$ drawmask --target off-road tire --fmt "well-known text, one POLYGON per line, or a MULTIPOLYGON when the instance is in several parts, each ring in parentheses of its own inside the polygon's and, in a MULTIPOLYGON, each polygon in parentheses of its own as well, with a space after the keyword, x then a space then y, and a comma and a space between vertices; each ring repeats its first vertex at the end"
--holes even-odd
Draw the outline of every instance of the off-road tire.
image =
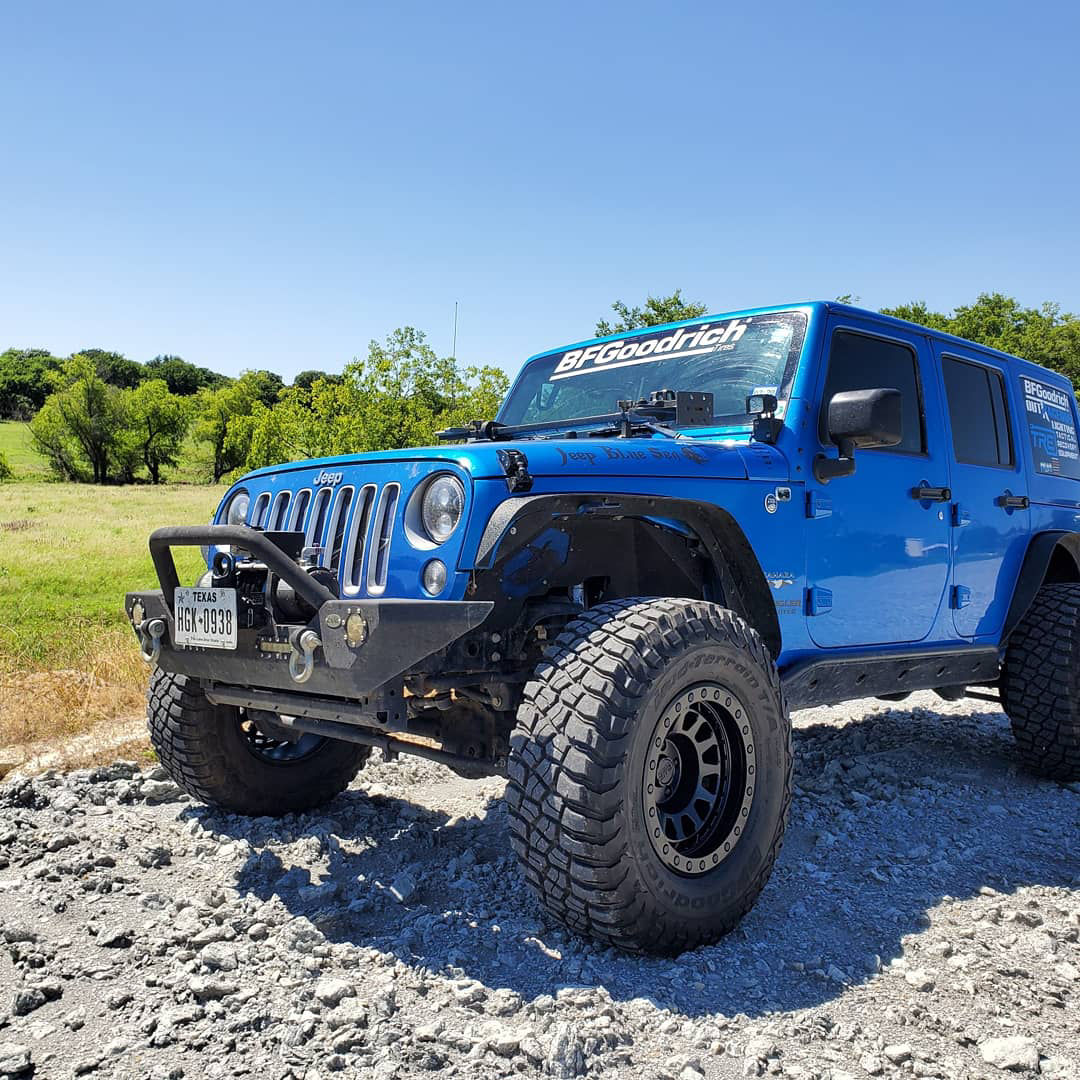
POLYGON ((311 755, 295 762, 271 763, 254 753, 242 732, 235 707, 210 704, 196 679, 154 668, 148 692, 147 720, 151 743, 159 759, 175 783, 199 801, 236 813, 255 816, 274 816, 310 810, 326 804, 347 787, 370 755, 370 747, 329 739, 311 755))
POLYGON ((791 795, 791 729, 775 665, 759 635, 731 610, 699 600, 639 598, 601 604, 567 625, 526 687, 511 740, 507 794, 512 842, 529 884, 547 910, 574 931, 627 950, 674 954, 714 941, 733 928, 754 903, 766 883, 781 846, 791 795), (738 839, 721 862, 695 877, 682 876, 664 863, 651 838, 643 791, 653 739, 680 693, 714 679, 742 700, 754 743, 754 793, 738 839))
POLYGON ((1024 765, 1039 775, 1062 781, 1080 779, 1080 584, 1057 584, 1042 586, 1026 615, 1008 641, 1001 681, 1001 695, 1024 765))

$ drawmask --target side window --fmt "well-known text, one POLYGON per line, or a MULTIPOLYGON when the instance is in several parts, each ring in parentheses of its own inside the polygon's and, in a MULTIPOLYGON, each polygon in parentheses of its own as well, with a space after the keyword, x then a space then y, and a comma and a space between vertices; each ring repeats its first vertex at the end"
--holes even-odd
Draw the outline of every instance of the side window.
POLYGON ((922 455, 926 449, 922 411, 922 399, 915 353, 908 345, 849 331, 838 331, 833 335, 821 416, 822 443, 827 443, 827 421, 828 403, 835 394, 846 391, 882 388, 899 389, 902 395, 904 436, 901 443, 891 450, 922 455))
POLYGON ((1004 379, 1000 371, 948 356, 942 356, 942 365, 952 429, 955 460, 962 464, 998 467, 1012 467, 1014 463, 1013 447, 1006 406, 1004 379))

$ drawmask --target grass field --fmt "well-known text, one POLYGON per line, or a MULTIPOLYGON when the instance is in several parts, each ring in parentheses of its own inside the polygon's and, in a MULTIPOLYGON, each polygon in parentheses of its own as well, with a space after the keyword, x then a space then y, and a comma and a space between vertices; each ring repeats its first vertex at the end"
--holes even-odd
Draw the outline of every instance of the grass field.
MULTIPOLYGON (((0 485, 0 746, 86 731, 97 722, 141 709, 147 671, 121 611, 125 591, 156 584, 147 546, 147 534, 159 525, 208 522, 221 496, 222 488, 169 486, 98 487, 58 483, 20 482, 0 485)), ((197 550, 176 550, 181 580, 193 580, 202 564, 197 550)), ((0 425, 1 437, 15 443, 16 437, 0 425)))
POLYGON ((43 480, 48 478, 49 470, 45 460, 34 450, 28 423, 13 421, 0 421, 0 451, 7 459, 13 471, 15 480, 43 480))

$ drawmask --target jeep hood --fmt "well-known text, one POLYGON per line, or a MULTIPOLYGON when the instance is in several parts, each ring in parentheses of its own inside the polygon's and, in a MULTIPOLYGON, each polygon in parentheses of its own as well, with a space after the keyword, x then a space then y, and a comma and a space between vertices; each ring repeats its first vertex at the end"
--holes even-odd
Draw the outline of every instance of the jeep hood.
POLYGON ((461 444, 387 451, 313 459, 255 470, 241 479, 247 480, 296 472, 312 473, 393 466, 428 463, 441 461, 461 467, 475 479, 502 478, 506 475, 498 452, 515 449, 526 456, 529 472, 535 477, 588 476, 700 477, 781 481, 791 476, 786 459, 775 447, 746 441, 745 437, 718 442, 692 438, 676 439, 657 436, 641 438, 590 438, 461 444))

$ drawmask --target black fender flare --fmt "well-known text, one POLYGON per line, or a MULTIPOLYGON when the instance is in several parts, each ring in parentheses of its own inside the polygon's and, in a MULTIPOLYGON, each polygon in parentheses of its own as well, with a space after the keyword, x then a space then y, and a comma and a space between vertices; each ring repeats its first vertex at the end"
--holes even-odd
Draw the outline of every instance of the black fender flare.
POLYGON ((590 518, 660 518, 678 521, 691 531, 707 552, 727 604, 755 628, 775 658, 782 648, 782 635, 773 595, 753 549, 734 517, 724 508, 670 496, 606 494, 543 494, 508 498, 498 506, 487 523, 478 546, 473 571, 484 572, 522 548, 554 522, 590 518))
POLYGON ((1062 552, 1074 562, 1077 578, 1080 582, 1080 532, 1058 531, 1049 531, 1035 535, 1030 543, 1016 583, 1002 635, 1002 645, 1006 642, 1027 613, 1045 581, 1053 559, 1058 552, 1062 552))

